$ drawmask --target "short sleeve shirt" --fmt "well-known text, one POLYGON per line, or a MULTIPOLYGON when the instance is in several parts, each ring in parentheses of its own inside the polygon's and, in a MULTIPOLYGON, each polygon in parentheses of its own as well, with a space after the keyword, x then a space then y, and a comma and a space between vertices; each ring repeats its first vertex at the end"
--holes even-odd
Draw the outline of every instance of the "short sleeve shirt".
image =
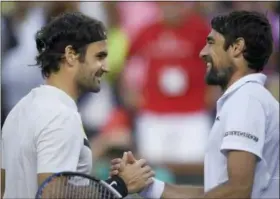
POLYGON ((34 198, 38 187, 37 180, 37 174, 42 173, 54 173, 64 171, 75 171, 89 174, 92 166, 92 154, 82 126, 81 118, 77 111, 77 107, 73 99, 61 90, 51 86, 44 85, 34 89, 20 101, 11 111, 7 117, 2 130, 2 168, 4 168, 6 173, 6 186, 4 198, 34 198))
POLYGON ((215 122, 208 137, 208 143, 205 158, 205 191, 208 191, 224 182, 228 181, 227 164, 227 152, 231 150, 237 150, 246 151, 257 156, 258 161, 255 172, 255 176, 252 194, 252 198, 266 198, 270 197, 275 198, 279 197, 279 104, 276 100, 264 86, 266 78, 266 76, 260 73, 248 75, 242 78, 229 87, 217 103, 217 114, 215 122))

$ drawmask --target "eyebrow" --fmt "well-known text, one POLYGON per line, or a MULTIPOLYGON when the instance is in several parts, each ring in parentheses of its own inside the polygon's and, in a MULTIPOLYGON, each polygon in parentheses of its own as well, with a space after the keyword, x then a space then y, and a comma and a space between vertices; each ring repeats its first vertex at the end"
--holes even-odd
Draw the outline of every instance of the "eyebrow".
POLYGON ((95 55, 98 57, 107 57, 108 53, 107 51, 102 51, 100 52, 99 52, 95 55))
POLYGON ((211 41, 215 41, 215 40, 212 36, 208 36, 207 38, 207 42, 211 41))

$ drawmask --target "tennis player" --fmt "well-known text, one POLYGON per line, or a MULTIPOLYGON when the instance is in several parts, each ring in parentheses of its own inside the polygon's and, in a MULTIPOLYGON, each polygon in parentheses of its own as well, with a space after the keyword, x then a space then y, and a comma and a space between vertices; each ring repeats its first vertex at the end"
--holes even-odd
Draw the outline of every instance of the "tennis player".
MULTIPOLYGON (((36 34, 36 43, 39 54, 36 58, 38 65, 42 68, 42 73, 46 80, 46 84, 34 89, 16 104, 7 117, 2 130, 2 143, 1 180, 2 198, 4 193, 4 198, 34 198, 38 187, 47 177, 54 173, 64 171, 72 171, 90 174, 92 167, 92 154, 89 143, 83 130, 81 119, 77 109, 76 100, 83 94, 90 92, 98 92, 100 89, 100 83, 102 75, 107 72, 106 64, 107 50, 107 38, 103 24, 99 21, 90 18, 80 13, 67 13, 55 18, 36 34)), ((121 178, 117 179, 112 179, 127 184, 128 193, 130 190, 138 191, 132 188, 139 186, 139 183, 143 185, 151 183, 153 174, 150 167, 145 165, 145 161, 141 160, 133 167, 127 166, 121 178), (133 176, 137 178, 137 181, 130 180, 133 176)))
MULTIPOLYGON (((217 116, 211 131, 208 136, 208 143, 206 147, 204 178, 205 177, 204 187, 192 187, 166 184, 156 179, 153 184, 145 188, 141 195, 146 198, 219 198, 223 199, 230 198, 279 198, 279 104, 264 86, 267 77, 262 72, 273 50, 271 27, 266 17, 260 13, 244 11, 236 11, 226 15, 214 17, 211 22, 212 30, 207 38, 207 43, 200 53, 200 57, 204 60, 207 66, 206 82, 210 85, 218 85, 225 91, 217 103, 217 116)), ((112 175, 119 174, 120 159, 114 159, 112 163, 112 175)), ((135 162, 134 157, 130 153, 130 163, 135 162)))

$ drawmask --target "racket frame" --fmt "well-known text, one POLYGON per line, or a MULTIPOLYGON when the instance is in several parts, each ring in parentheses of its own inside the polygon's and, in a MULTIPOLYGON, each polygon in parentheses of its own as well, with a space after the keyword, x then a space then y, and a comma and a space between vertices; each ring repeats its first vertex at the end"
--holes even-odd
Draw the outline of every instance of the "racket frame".
POLYGON ((60 172, 52 174, 52 175, 45 179, 43 183, 39 186, 36 194, 35 199, 42 199, 42 196, 44 188, 55 178, 60 177, 58 176, 71 177, 83 177, 101 184, 102 185, 110 191, 118 198, 123 198, 121 194, 115 189, 106 182, 102 180, 98 179, 94 177, 83 173, 67 171, 63 171, 65 172, 60 172))

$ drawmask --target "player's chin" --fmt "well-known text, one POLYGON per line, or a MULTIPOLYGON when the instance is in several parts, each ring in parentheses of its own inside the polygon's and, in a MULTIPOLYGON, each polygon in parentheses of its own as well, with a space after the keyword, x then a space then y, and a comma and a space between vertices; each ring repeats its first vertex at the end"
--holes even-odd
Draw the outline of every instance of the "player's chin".
POLYGON ((90 87, 89 91, 90 89, 90 92, 97 93, 101 90, 101 81, 99 79, 95 79, 95 80, 90 87))

